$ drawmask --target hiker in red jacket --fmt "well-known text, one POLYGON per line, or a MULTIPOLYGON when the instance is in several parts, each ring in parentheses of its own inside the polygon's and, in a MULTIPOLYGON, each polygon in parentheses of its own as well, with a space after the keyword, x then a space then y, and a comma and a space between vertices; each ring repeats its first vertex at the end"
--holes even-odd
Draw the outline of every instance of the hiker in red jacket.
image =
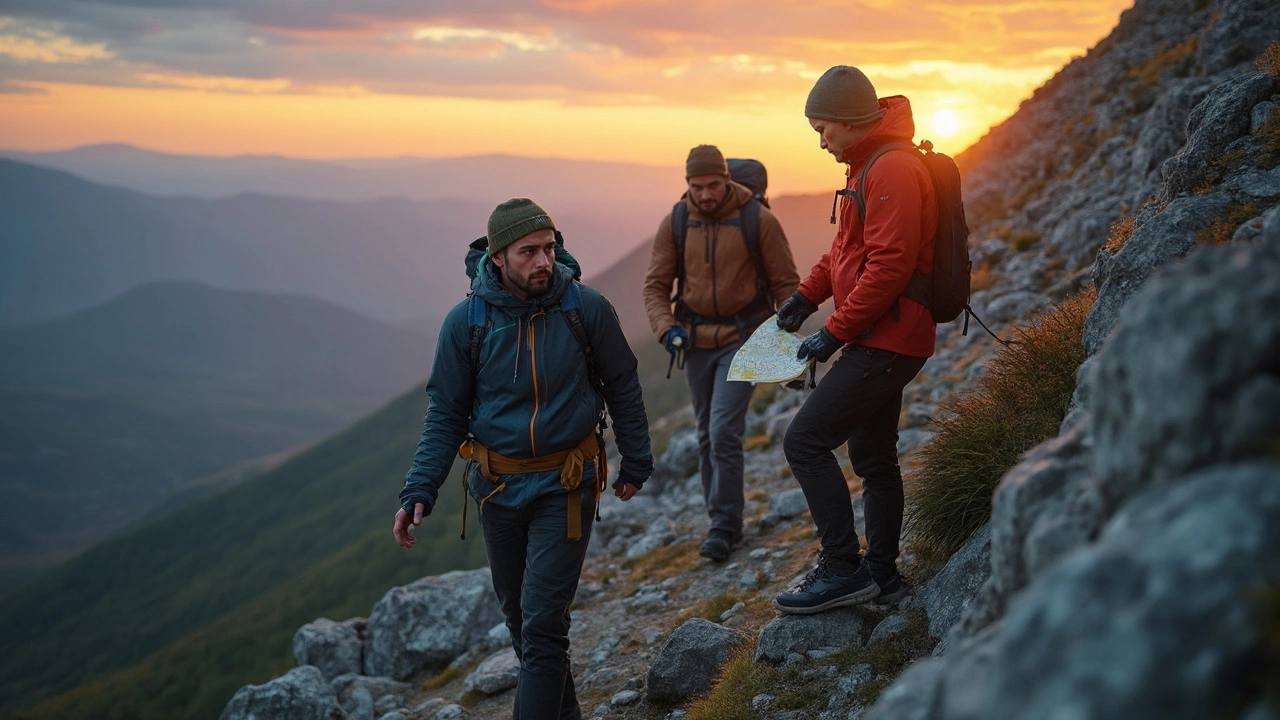
POLYGON ((775 597, 774 605, 782 613, 806 614, 876 600, 893 604, 906 594, 896 567, 904 504, 902 478, 897 459, 897 429, 904 388, 933 353, 936 327, 928 309, 903 294, 914 272, 931 273, 937 213, 932 182, 926 167, 914 153, 889 151, 873 163, 863 188, 856 187, 864 165, 876 149, 890 142, 911 143, 915 129, 908 99, 900 96, 878 99, 870 81, 856 67, 838 66, 827 70, 810 92, 804 111, 823 148, 847 167, 847 183, 840 199, 838 229, 831 248, 778 313, 778 326, 793 332, 826 298, 834 298, 835 310, 821 329, 803 341, 798 356, 822 362, 844 349, 792 421, 783 446, 793 473, 805 493, 821 546, 820 561, 799 587, 775 597), (833 451, 846 443, 855 473, 862 479, 868 549, 862 557, 846 480, 833 451), (865 221, 861 218, 852 192, 860 189, 865 199, 865 221))

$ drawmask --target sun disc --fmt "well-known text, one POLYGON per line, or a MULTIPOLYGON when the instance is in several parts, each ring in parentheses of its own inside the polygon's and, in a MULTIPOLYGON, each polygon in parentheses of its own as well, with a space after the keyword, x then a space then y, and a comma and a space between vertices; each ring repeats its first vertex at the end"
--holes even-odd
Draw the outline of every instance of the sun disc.
POLYGON ((954 110, 944 108, 936 111, 932 116, 931 127, 936 134, 941 137, 949 137, 955 134, 959 129, 960 121, 958 115, 954 110))

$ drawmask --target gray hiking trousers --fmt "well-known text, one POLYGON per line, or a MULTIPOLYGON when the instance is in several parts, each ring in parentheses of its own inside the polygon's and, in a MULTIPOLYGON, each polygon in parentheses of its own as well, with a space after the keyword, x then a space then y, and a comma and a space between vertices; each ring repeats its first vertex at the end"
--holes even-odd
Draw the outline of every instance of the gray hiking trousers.
POLYGON ((686 354, 685 377, 691 392, 693 407, 695 411, 700 458, 700 472, 704 500, 710 520, 710 529, 727 531, 736 543, 742 536, 744 503, 743 454, 743 437, 745 430, 745 420, 754 389, 753 383, 726 380, 728 369, 734 355, 741 346, 740 341, 715 350, 692 348, 686 354))

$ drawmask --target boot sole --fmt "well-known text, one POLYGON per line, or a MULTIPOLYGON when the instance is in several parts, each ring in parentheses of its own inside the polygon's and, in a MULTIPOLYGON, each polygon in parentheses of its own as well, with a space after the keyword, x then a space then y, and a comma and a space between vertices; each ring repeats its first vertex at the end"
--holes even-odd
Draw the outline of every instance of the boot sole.
POLYGON ((729 559, 731 553, 731 549, 722 554, 706 551, 700 548, 698 554, 700 556, 716 562, 723 562, 729 559))
POLYGON ((893 593, 885 595, 878 595, 873 602, 877 605, 894 606, 899 604, 907 597, 908 592, 905 586, 899 590, 893 593))
POLYGON ((880 588, 873 582, 868 588, 835 598, 819 605, 805 607, 787 606, 779 604, 776 597, 773 602, 775 609, 782 614, 801 615, 808 615, 817 614, 835 608, 864 604, 873 600, 879 595, 880 588))

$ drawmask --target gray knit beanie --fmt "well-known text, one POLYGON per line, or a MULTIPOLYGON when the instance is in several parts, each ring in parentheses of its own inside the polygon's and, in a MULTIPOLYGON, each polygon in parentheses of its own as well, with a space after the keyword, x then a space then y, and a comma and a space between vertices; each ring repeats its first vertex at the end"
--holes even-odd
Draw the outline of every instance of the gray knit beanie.
POLYGON ((498 205, 491 214, 488 220, 488 254, 495 255, 522 237, 538 230, 547 229, 556 229, 552 219, 543 209, 530 199, 524 198, 513 198, 498 205))
POLYGON ((728 175, 727 163, 723 155, 716 146, 703 144, 693 148, 689 153, 686 162, 686 178, 710 175, 728 175))
POLYGON ((853 125, 864 125, 878 122, 886 112, 880 107, 874 87, 867 77, 855 67, 842 65, 832 67, 819 78, 808 96, 805 108, 805 116, 809 118, 832 120, 853 125))

